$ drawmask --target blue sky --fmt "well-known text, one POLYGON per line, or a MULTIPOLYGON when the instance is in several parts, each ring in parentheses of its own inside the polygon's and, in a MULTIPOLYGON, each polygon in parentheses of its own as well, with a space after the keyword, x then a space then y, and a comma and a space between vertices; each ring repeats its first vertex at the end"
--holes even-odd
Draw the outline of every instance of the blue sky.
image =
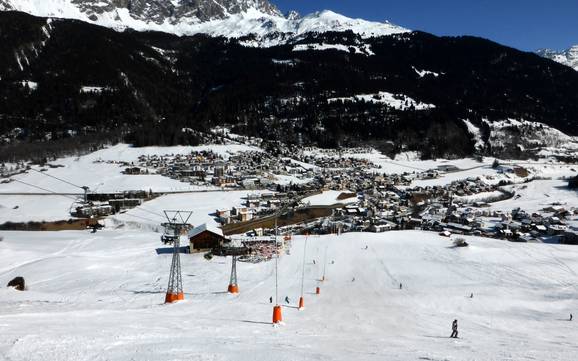
POLYGON ((476 35, 523 50, 531 51, 541 48, 548 48, 562 50, 578 43, 578 0, 416 0, 270 0, 284 12, 295 9, 304 15, 319 10, 329 9, 347 16, 379 21, 388 20, 393 23, 415 30, 421 30, 438 35, 476 35))

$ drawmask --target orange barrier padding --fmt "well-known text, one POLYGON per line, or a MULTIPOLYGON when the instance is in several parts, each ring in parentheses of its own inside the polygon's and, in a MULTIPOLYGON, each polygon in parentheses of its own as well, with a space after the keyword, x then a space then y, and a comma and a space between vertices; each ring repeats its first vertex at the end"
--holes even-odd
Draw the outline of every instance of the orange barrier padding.
POLYGON ((316 287, 316 294, 320 294, 320 287, 316 287))
POLYGON ((175 294, 173 293, 167 293, 165 299, 165 303, 172 303, 178 301, 184 300, 184 294, 182 293, 175 294))
POLYGON ((238 285, 234 284, 230 284, 228 287, 228 292, 232 294, 236 294, 240 292, 239 291, 238 285))
POLYGON ((299 302, 299 309, 303 309, 304 307, 304 298, 302 297, 300 297, 299 302))
POLYGON ((277 324, 281 322, 282 322, 282 315, 281 306, 274 306, 273 313, 273 324, 277 324))

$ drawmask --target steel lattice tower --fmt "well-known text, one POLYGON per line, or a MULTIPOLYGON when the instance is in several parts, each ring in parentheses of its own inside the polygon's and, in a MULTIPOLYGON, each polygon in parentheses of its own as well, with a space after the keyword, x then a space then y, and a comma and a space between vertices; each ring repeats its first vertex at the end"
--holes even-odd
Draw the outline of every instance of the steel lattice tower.
POLYGON ((171 266, 170 271, 169 281, 166 296, 165 303, 170 303, 184 299, 184 296, 182 284, 182 277, 180 259, 180 235, 173 241, 174 248, 171 266))
POLYGON ((180 236, 184 234, 186 235, 188 225, 187 222, 193 212, 186 211, 164 211, 165 214, 170 224, 174 226, 173 228, 176 236, 173 242, 173 255, 171 265, 168 285, 165 299, 165 303, 172 303, 177 301, 184 300, 184 295, 182 281, 182 276, 180 258, 180 236), (185 214, 187 215, 186 219, 182 216, 185 214), (170 213, 173 217, 169 216, 170 213))

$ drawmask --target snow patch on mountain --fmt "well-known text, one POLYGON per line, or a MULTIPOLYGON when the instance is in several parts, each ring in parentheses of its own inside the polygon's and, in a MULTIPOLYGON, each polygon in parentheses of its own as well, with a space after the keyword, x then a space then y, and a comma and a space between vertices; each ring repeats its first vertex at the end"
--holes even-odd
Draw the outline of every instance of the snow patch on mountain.
POLYGON ((377 104, 384 104, 390 107, 400 110, 406 110, 412 108, 416 110, 426 110, 435 108, 436 105, 424 103, 417 101, 412 98, 402 94, 396 94, 382 91, 376 94, 367 94, 357 95, 350 97, 331 98, 327 100, 330 103, 341 101, 342 102, 351 102, 362 101, 377 104))
POLYGON ((437 77, 441 74, 432 71, 424 70, 420 70, 412 66, 412 69, 417 73, 420 78, 430 75, 434 77, 437 77))
POLYGON ((298 44, 293 47, 293 51, 302 51, 313 50, 317 51, 330 50, 336 50, 346 52, 348 53, 352 51, 356 54, 359 54, 369 56, 376 55, 371 49, 371 47, 368 43, 361 46, 355 46, 339 44, 298 44))
POLYGON ((483 140, 482 140, 480 128, 475 126, 472 122, 466 119, 462 119, 465 124, 467 128, 469 133, 472 135, 475 142, 474 146, 476 150, 481 150, 483 149, 485 144, 483 140))

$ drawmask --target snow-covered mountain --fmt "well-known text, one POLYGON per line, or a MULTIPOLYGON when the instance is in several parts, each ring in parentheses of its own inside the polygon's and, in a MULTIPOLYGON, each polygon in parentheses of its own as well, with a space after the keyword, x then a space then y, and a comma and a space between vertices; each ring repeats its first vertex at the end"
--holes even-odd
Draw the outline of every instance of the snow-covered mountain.
POLYGON ((379 36, 407 32, 407 29, 386 22, 382 23, 350 18, 328 11, 318 12, 302 17, 294 11, 285 16, 272 4, 265 0, 79 0, 0 0, 0 10, 6 11, 13 10, 21 11, 37 16, 76 19, 120 30, 129 28, 140 31, 153 30, 182 35, 205 34, 235 38, 243 37, 252 34, 256 35, 256 41, 251 45, 273 45, 284 42, 309 32, 345 31, 350 30, 365 37, 379 36))
POLYGON ((564 51, 558 52, 553 50, 547 49, 541 49, 536 52, 539 55, 544 57, 555 61, 573 68, 578 71, 578 45, 575 45, 570 48, 564 51))

